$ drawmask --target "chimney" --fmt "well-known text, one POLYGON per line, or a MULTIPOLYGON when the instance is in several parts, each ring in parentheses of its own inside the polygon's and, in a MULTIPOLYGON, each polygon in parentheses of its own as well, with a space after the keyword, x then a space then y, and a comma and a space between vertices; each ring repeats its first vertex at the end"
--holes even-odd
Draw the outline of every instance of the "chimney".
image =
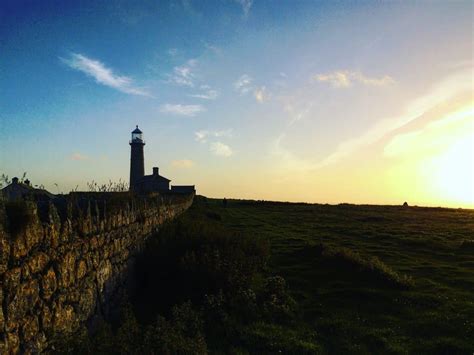
POLYGON ((158 176, 159 174, 159 168, 157 167, 153 167, 153 174, 154 176, 158 176))
POLYGON ((14 177, 12 180, 12 184, 18 184, 19 179, 17 178, 19 177, 14 177))

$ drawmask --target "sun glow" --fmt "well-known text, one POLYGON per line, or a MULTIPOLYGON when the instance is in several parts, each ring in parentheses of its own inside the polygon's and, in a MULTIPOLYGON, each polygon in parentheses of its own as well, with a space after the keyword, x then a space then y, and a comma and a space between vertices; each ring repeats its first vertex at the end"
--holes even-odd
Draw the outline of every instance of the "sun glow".
POLYGON ((473 153, 474 141, 473 133, 474 125, 472 119, 469 126, 470 132, 459 138, 442 154, 436 157, 432 160, 433 180, 431 184, 434 189, 434 193, 439 192, 441 198, 445 198, 447 201, 456 203, 456 202, 472 206, 474 205, 474 192, 473 153))
POLYGON ((421 129, 397 135, 387 145, 384 150, 384 155, 388 158, 397 160, 391 177, 397 186, 405 190, 410 189, 411 196, 434 205, 465 207, 474 207, 474 108, 472 104, 453 112, 439 119, 428 124, 421 129))
POLYGON ((431 193, 438 198, 451 204, 461 204, 464 206, 474 206, 474 106, 471 105, 450 115, 442 120, 433 123, 431 128, 434 134, 433 139, 437 138, 440 143, 440 151, 431 158, 423 168, 431 173, 432 180, 428 182, 431 189, 431 193))

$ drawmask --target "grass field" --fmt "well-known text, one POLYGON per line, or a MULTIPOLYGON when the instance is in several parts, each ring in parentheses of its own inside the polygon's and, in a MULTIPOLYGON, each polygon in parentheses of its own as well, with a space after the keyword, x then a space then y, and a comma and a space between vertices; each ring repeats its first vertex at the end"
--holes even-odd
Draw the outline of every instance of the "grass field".
POLYGON ((324 205, 278 203, 255 201, 228 200, 226 206, 219 200, 197 197, 193 206, 182 218, 190 220, 206 219, 229 229, 267 238, 271 245, 270 272, 286 278, 292 295, 298 303, 302 322, 317 332, 318 343, 329 353, 407 353, 472 354, 474 350, 474 210, 390 206, 324 205), (388 274, 407 282, 385 282, 388 274))

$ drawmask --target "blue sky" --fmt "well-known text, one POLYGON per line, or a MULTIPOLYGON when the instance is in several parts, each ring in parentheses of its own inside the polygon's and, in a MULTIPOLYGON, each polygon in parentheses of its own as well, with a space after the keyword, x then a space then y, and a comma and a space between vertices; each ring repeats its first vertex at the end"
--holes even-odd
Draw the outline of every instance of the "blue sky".
MULTIPOLYGON (((219 1, 112 1, 108 2, 20 1, 3 1, 0 6, 0 108, 1 130, 0 172, 13 176, 26 171, 34 183, 44 184, 54 192, 56 182, 64 192, 78 185, 85 188, 87 181, 128 180, 130 131, 138 124, 144 132, 146 141, 146 171, 158 164, 161 173, 177 183, 195 183, 202 194, 220 196, 334 202, 398 203, 404 197, 403 186, 391 186, 401 179, 392 175, 402 164, 383 154, 385 148, 400 134, 417 132, 457 110, 472 105, 472 3, 468 1, 410 3, 223 0, 219 1), (367 191, 364 185, 369 173, 378 177, 376 185, 367 191), (349 181, 340 180, 341 170, 349 181)), ((471 204, 473 191, 466 186, 467 201, 434 195, 432 189, 416 195, 415 201, 421 204, 471 204)), ((406 180, 424 183, 427 175, 405 172, 406 180)), ((446 143, 445 152, 466 137, 460 136, 446 143)), ((435 156, 425 154, 415 165, 419 167, 435 156)), ((468 116, 462 124, 472 127, 472 116, 468 116)))

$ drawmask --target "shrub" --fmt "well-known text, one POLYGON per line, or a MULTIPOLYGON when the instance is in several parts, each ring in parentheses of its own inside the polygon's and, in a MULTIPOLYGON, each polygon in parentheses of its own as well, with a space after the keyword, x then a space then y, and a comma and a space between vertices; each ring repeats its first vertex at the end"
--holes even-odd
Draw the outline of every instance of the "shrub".
POLYGON ((124 354, 141 354, 143 350, 147 350, 141 348, 143 343, 143 329, 137 321, 133 312, 133 310, 129 304, 122 307, 121 323, 116 335, 115 345, 119 353, 124 354))
POLYGON ((55 334, 54 338, 50 341, 49 346, 49 354, 91 354, 93 346, 87 332, 87 328, 82 327, 74 333, 60 334, 55 334))
POLYGON ((289 291, 285 279, 279 276, 273 276, 266 279, 260 298, 264 316, 268 319, 273 321, 282 322, 288 321, 295 316, 296 306, 295 300, 289 295, 289 291))
MULTIPOLYGON (((91 351, 87 354, 109 354, 116 353, 115 337, 113 333, 111 325, 105 321, 101 319, 93 336, 90 340, 90 349, 91 351)), ((78 354, 83 354, 86 352, 78 352, 78 354)))
POLYGON ((262 310, 257 300, 257 295, 255 291, 250 288, 244 289, 242 288, 235 292, 230 295, 229 301, 229 307, 234 315, 242 322, 246 322, 257 319, 262 310))
POLYGON ((244 235, 231 232, 213 224, 202 222, 187 223, 177 222, 163 228, 162 232, 155 238, 151 238, 144 256, 137 265, 137 277, 149 278, 148 284, 159 282, 171 282, 176 292, 186 293, 188 298, 196 302, 202 302, 204 295, 218 292, 222 289, 225 293, 231 290, 248 289, 258 273, 264 270, 270 255, 268 241, 254 236, 244 235), (154 274, 149 270, 155 270, 154 274))
POLYGON ((175 306, 172 311, 172 316, 170 320, 166 320, 163 316, 158 316, 155 322, 146 328, 143 345, 143 353, 162 354, 207 354, 207 345, 203 334, 202 325, 202 320, 199 312, 193 309, 190 301, 179 306, 175 306))

